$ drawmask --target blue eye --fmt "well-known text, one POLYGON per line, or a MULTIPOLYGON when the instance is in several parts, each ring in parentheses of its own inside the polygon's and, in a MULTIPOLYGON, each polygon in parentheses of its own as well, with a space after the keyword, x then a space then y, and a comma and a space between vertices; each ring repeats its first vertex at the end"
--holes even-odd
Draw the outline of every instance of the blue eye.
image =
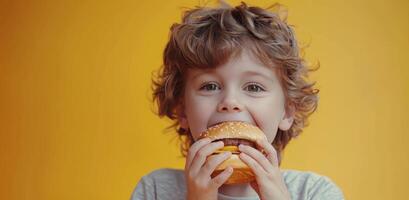
POLYGON ((247 91, 252 92, 258 92, 267 91, 264 89, 260 86, 257 84, 253 83, 245 87, 247 91))
POLYGON ((208 83, 210 84, 206 84, 199 89, 201 90, 212 91, 218 89, 220 89, 217 85, 213 83, 208 83))

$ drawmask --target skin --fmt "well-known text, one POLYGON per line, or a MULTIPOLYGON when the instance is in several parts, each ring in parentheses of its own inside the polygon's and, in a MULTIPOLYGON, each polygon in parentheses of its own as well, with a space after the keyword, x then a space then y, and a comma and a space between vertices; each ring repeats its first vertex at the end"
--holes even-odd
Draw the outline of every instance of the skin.
POLYGON ((277 153, 271 144, 275 137, 278 129, 288 130, 293 122, 293 116, 285 111, 285 98, 283 90, 275 70, 264 65, 250 53, 244 50, 237 57, 233 57, 226 63, 211 70, 189 70, 186 77, 186 85, 182 104, 178 109, 180 127, 189 129, 195 142, 190 148, 186 159, 185 172, 187 184, 187 199, 217 199, 217 192, 231 196, 253 196, 257 195, 262 199, 278 200, 285 199, 291 199, 278 166, 277 153), (231 154, 210 155, 223 146, 223 142, 213 143, 208 139, 197 140, 201 133, 214 124, 223 121, 244 121, 259 127, 267 137, 257 142, 257 149, 247 146, 240 145, 240 158, 252 169, 256 176, 256 180, 252 183, 229 185, 223 185, 233 171, 230 167, 216 177, 211 179, 210 175, 220 163, 227 159, 231 154))

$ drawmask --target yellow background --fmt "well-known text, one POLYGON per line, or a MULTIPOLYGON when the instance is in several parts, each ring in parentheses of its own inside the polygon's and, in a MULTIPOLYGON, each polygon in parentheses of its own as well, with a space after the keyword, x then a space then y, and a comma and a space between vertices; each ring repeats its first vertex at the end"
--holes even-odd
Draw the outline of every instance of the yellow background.
MULTIPOLYGON (((164 167, 183 168, 184 160, 180 158, 176 140, 173 133, 163 133, 164 128, 170 124, 169 120, 159 118, 152 113, 150 86, 151 72, 160 66, 162 53, 171 23, 180 21, 181 7, 197 5, 197 1, 131 1, 0 1, 0 193, 0 199, 127 199, 141 176, 155 169, 164 167)), ((295 25, 301 43, 311 45, 306 51, 307 58, 312 62, 321 61, 321 69, 312 76, 321 90, 319 109, 311 118, 311 124, 300 137, 288 145, 282 167, 316 172, 328 176, 342 188, 347 199, 407 199, 409 160, 408 152, 409 126, 409 54, 409 0, 381 1, 362 0, 358 1, 309 1, 289 0, 280 2, 289 8, 289 23, 295 25)), ((269 6, 273 1, 247 1, 252 5, 269 6)), ((238 1, 228 1, 235 5, 238 1)))

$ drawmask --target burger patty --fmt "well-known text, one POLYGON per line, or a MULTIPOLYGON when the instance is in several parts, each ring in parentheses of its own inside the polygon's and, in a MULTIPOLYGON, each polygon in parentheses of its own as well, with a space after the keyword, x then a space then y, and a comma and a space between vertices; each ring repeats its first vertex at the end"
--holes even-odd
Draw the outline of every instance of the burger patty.
POLYGON ((256 146, 254 142, 248 140, 242 139, 231 138, 227 138, 225 139, 219 139, 214 141, 214 142, 223 141, 225 147, 226 146, 239 146, 241 144, 253 147, 254 148, 256 148, 256 146))

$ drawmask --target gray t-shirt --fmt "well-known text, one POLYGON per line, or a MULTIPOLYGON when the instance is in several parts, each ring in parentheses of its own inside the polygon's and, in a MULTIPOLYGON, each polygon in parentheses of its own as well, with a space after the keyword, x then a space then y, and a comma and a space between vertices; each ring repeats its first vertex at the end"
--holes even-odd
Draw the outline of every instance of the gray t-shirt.
MULTIPOLYGON (((184 170, 163 168, 163 169, 155 170, 147 175, 143 176, 132 193, 131 200, 182 200, 186 198, 186 187, 184 174, 184 170)), ((344 198, 342 191, 339 188, 332 180, 325 176, 320 175, 313 172, 306 172, 295 170, 286 170, 280 169, 283 176, 292 200, 343 200, 344 198)), ((218 193, 218 200, 259 200, 258 196, 252 197, 231 197, 218 193)))

